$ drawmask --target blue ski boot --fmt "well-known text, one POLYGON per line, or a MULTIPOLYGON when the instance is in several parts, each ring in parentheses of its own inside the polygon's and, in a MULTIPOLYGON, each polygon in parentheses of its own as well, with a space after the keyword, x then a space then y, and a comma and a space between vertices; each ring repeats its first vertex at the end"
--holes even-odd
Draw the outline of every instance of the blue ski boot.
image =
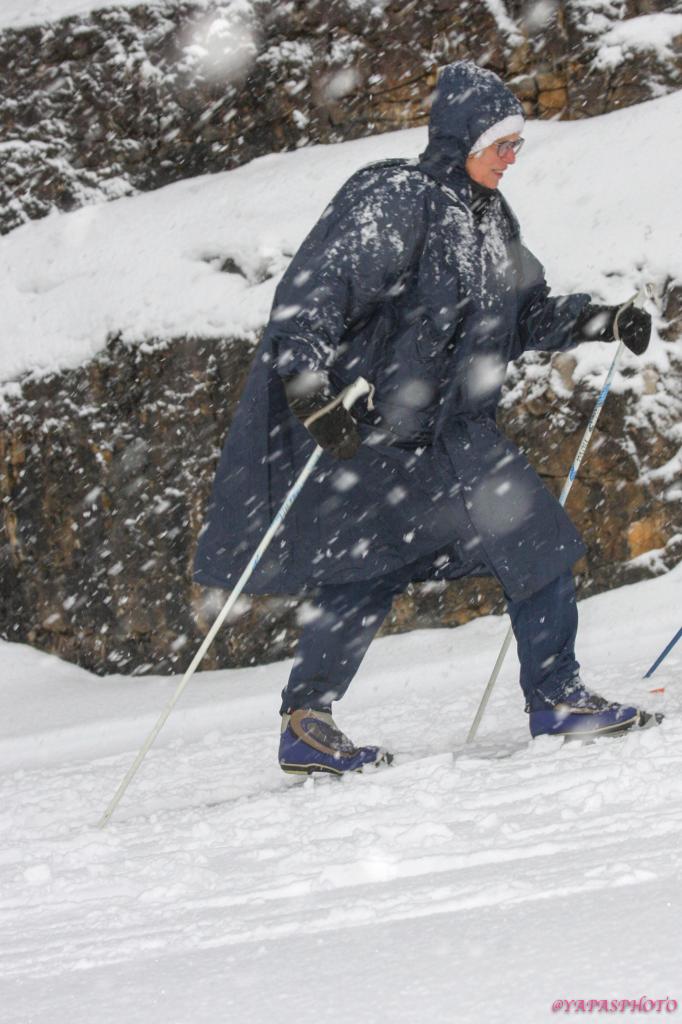
POLYGON ((279 763, 283 771, 296 774, 309 774, 313 772, 323 772, 337 775, 360 771, 367 765, 390 764, 393 756, 378 747, 356 747, 338 728, 329 712, 306 709, 301 709, 282 715, 282 727, 279 750, 279 763))
POLYGON ((610 702, 586 689, 580 680, 576 679, 567 684, 558 696, 552 699, 537 694, 536 703, 529 708, 530 730, 533 737, 544 735, 559 735, 567 738, 590 739, 624 732, 632 728, 641 728, 659 724, 664 719, 661 713, 652 715, 636 707, 610 702))

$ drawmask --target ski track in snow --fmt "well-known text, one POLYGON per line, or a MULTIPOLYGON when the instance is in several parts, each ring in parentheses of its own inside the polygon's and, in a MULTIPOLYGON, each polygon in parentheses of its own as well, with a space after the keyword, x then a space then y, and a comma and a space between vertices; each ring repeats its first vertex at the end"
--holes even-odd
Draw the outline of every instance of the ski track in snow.
MULTIPOLYGON (((10 768, 0 783, 0 997, 9 1013, 2 1022, 61 1021, 68 1003, 70 1023, 94 1019, 94 996, 82 979, 101 976, 111 986, 118 970, 151 976, 174 958, 196 957, 205 966, 218 951, 226 971, 232 956, 245 959, 257 987, 269 977, 267 963, 259 971, 252 960, 271 948, 280 958, 292 943, 339 942, 370 949, 375 935, 417 934, 430 917, 437 936, 457 937, 460 923, 478 921, 487 911, 514 947, 508 917, 526 927, 540 908, 587 898, 603 909, 611 893, 626 907, 648 902, 647 890, 668 895, 679 913, 679 879, 682 857, 682 698, 676 692, 682 659, 673 653, 654 679, 667 690, 663 697, 648 694, 652 683, 640 680, 644 653, 622 647, 620 659, 592 663, 592 672, 607 695, 641 699, 668 714, 663 727, 583 746, 549 738, 529 742, 511 665, 494 697, 478 743, 463 750, 462 739, 480 696, 477 686, 455 687, 447 677, 429 680, 428 693, 399 683, 424 674, 431 650, 449 634, 456 652, 462 638, 483 634, 481 622, 454 632, 422 633, 379 641, 383 654, 396 654, 398 699, 376 704, 376 691, 358 695, 341 721, 358 743, 379 737, 397 751, 395 766, 340 780, 325 777, 303 780, 283 776, 276 763, 277 734, 273 728, 229 729, 229 713, 205 736, 153 748, 107 829, 94 827, 132 759, 129 752, 32 769, 10 768), (27 1011, 35 999, 52 1007, 49 1017, 27 1011), (66 997, 74 984, 79 992, 77 1012, 66 997)), ((97 1011, 98 1021, 162 1020, 190 1024, 216 1019, 214 1002, 178 1017, 168 1007, 156 1018, 144 981, 137 981, 135 1006, 120 1017, 118 988, 97 1011)), ((318 989, 315 1001, 278 1009, 277 1020, 321 1020, 318 989)), ((474 1009, 457 1020, 506 1020, 499 1005, 485 1012, 474 1009)), ((501 624, 493 620, 489 649, 476 655, 481 680, 501 624)), ((656 968, 662 979, 673 964, 660 949, 656 968)), ((426 952, 413 951, 428 990, 426 952)), ((549 1004, 543 1003, 523 1019, 546 1020, 549 1004)), ((414 1011, 394 1010, 393 1020, 414 1020, 414 1011)), ((605 595, 586 604, 604 609, 613 596, 605 595)), ((253 1010, 253 992, 248 1020, 271 1019, 253 1010)), ((461 942, 453 949, 454 963, 465 954, 461 942)), ((273 710, 279 677, 273 669, 273 710)), ((624 988, 608 997, 633 995, 624 988)))

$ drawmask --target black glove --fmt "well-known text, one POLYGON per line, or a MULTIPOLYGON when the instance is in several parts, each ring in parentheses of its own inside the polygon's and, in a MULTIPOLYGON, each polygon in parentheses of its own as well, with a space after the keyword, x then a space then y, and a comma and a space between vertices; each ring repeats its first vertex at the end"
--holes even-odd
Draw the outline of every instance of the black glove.
POLYGON ((309 431, 316 443, 337 459, 344 460, 353 458, 362 442, 355 421, 348 410, 340 403, 327 409, 334 398, 323 375, 312 373, 303 373, 284 380, 285 393, 290 409, 297 418, 309 431))
MULTIPOLYGON (((596 340, 609 342, 614 341, 615 317, 620 307, 588 304, 578 317, 575 323, 572 334, 577 341, 596 340)), ((649 344, 652 324, 650 314, 631 304, 622 313, 619 319, 620 337, 628 349, 639 356, 645 352, 649 344)))

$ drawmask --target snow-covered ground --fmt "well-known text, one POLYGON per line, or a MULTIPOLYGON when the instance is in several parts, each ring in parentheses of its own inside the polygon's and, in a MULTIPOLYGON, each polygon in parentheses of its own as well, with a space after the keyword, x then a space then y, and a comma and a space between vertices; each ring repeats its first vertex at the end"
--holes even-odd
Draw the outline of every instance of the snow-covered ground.
MULTIPOLYGON (((415 157, 426 145, 426 129, 413 129, 331 146, 313 146, 292 153, 269 155, 231 172, 183 181, 157 191, 28 223, 0 239, 0 381, 10 381, 26 370, 48 370, 81 364, 102 349, 109 333, 119 332, 131 343, 189 335, 218 337, 255 334, 266 323, 276 284, 294 251, 343 181, 363 164, 388 157, 415 157), (232 272, 221 271, 227 260, 232 272)), ((682 91, 650 102, 590 120, 560 123, 534 122, 526 125, 527 146, 505 177, 504 191, 519 216, 527 243, 544 262, 555 292, 586 291, 608 302, 624 301, 647 280, 662 290, 667 280, 682 280, 682 227, 677 169, 682 162, 682 91)), ((601 374, 613 355, 608 345, 582 345, 575 380, 589 373, 601 374)), ((664 376, 669 365, 665 346, 657 339, 643 361, 627 355, 623 366, 653 365, 664 376)))
MULTIPOLYGON (((94 826, 177 680, 162 678, 98 678, 22 646, 0 646, 0 828, 0 1017, 5 1024, 309 1024, 344 1020, 494 1024, 549 1021, 555 1000, 682 1000, 679 924, 682 904, 682 643, 648 682, 641 675, 681 624, 682 566, 664 576, 582 602, 579 648, 587 682, 610 696, 637 700, 669 715, 661 728, 585 746, 530 739, 510 657, 475 746, 464 748, 465 734, 506 628, 504 618, 483 618, 457 630, 419 632, 377 641, 336 717, 357 742, 379 741, 396 750, 396 766, 348 779, 291 780, 276 767, 277 697, 289 665, 202 674, 193 681, 105 831, 94 826)), ((626 1007, 627 1020, 652 1018, 626 1007)))

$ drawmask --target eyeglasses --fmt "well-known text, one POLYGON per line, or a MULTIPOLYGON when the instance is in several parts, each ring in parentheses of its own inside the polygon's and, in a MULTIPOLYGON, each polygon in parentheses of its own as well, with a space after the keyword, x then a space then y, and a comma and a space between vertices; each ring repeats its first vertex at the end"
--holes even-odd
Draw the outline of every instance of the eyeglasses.
POLYGON ((496 151, 499 156, 503 157, 513 152, 515 156, 518 154, 526 139, 520 138, 515 140, 507 140, 499 142, 495 144, 496 151))

